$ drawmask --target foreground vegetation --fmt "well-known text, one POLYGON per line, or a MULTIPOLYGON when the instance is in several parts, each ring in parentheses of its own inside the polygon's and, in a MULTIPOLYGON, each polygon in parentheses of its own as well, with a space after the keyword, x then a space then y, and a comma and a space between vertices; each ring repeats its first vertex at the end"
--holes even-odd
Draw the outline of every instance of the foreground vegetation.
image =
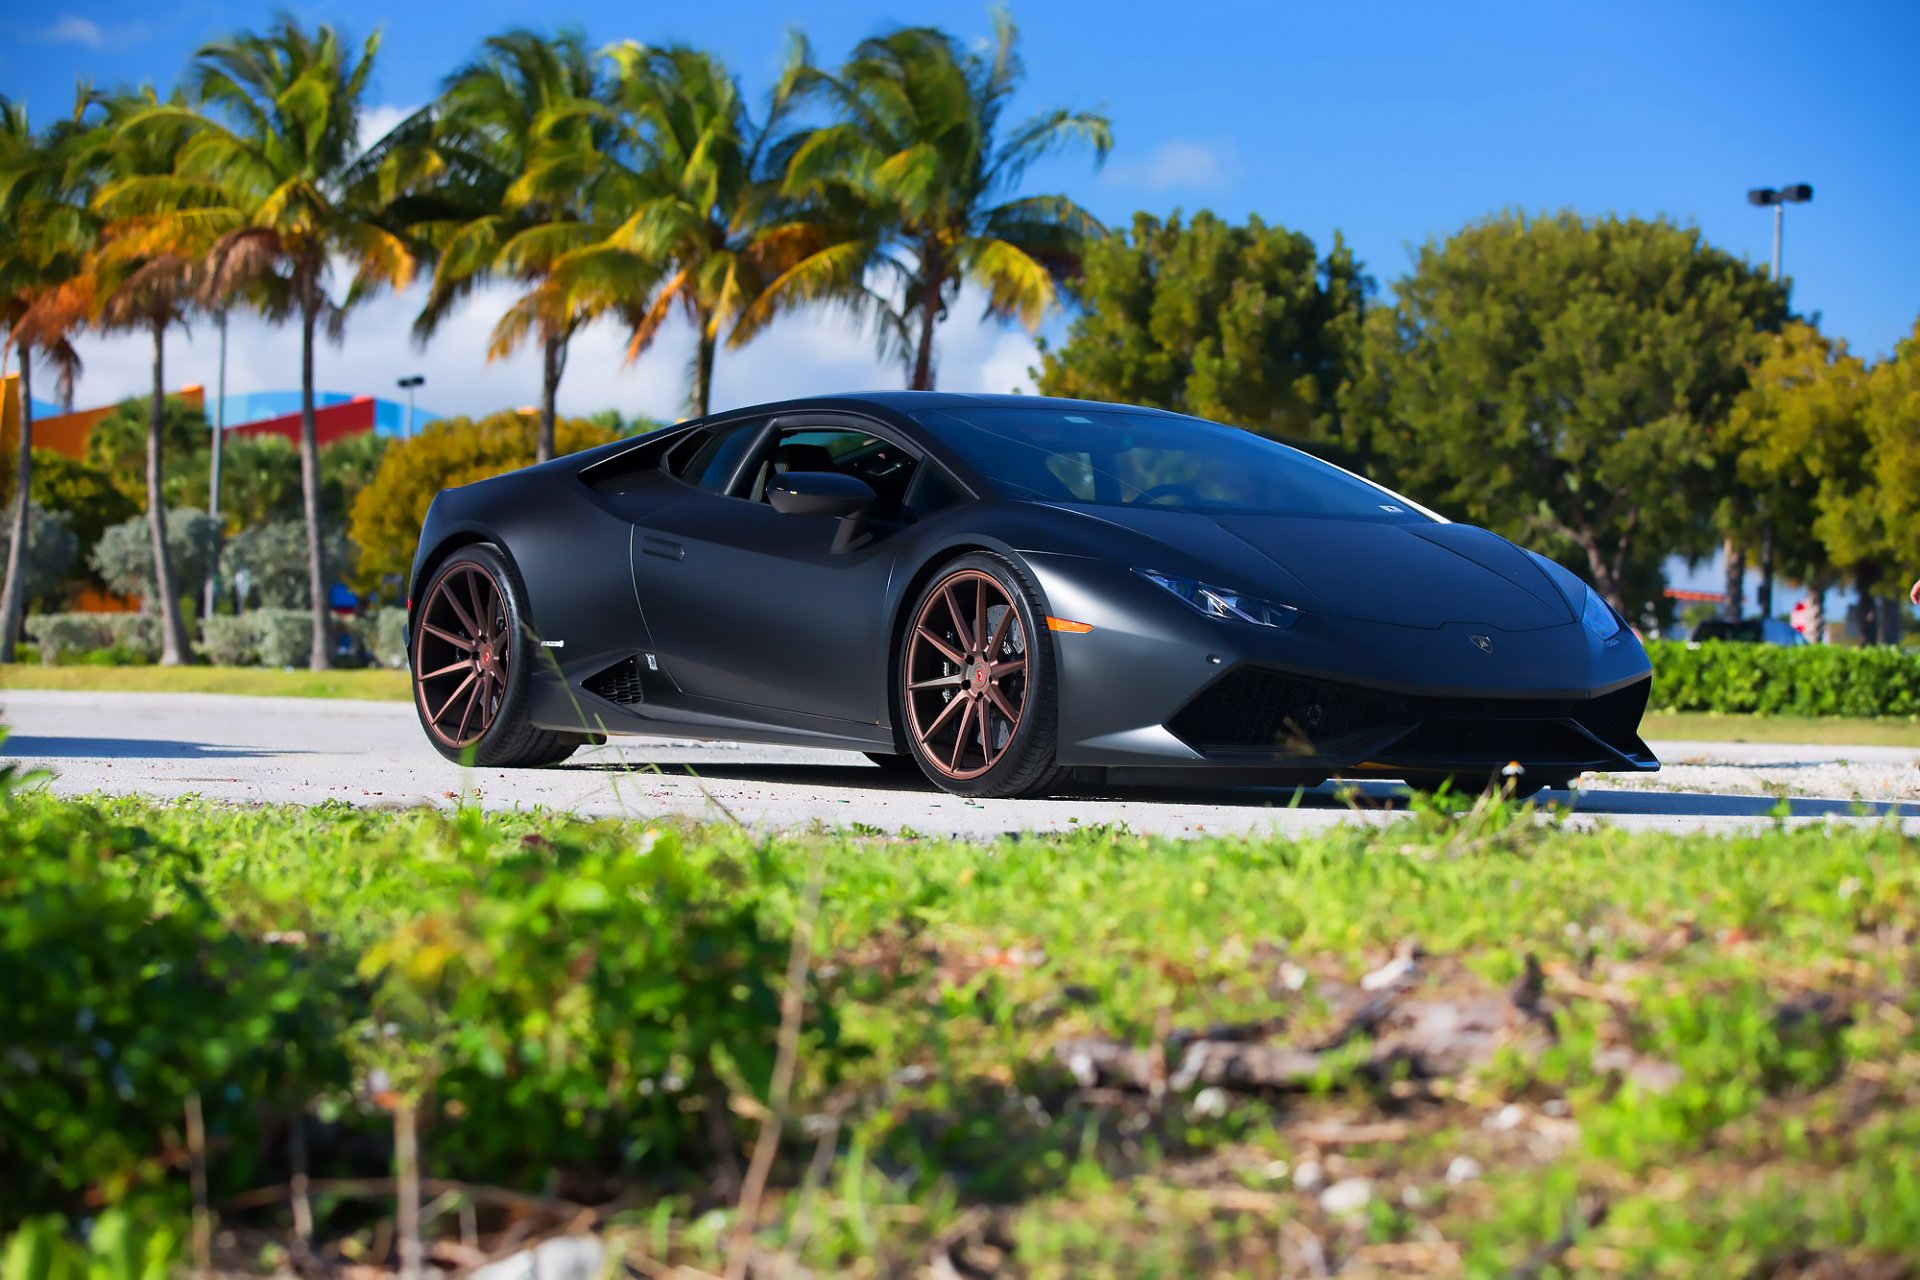
POLYGON ((0 1181, 10 1188, 0 1228, 55 1254, 67 1225, 107 1210, 114 1246, 250 1271, 305 1257, 325 1269, 403 1259, 417 1219, 426 1257, 457 1265, 546 1232, 595 1228, 641 1273, 904 1275, 1470 1274, 1890 1274, 1920 1246, 1920 998, 1911 953, 1920 922, 1920 860, 1895 828, 1770 830, 1732 839, 1564 829, 1497 804, 1291 840, 1145 840, 1114 829, 976 845, 842 833, 762 841, 738 830, 508 816, 60 799, 15 793, 0 825, 0 1181))

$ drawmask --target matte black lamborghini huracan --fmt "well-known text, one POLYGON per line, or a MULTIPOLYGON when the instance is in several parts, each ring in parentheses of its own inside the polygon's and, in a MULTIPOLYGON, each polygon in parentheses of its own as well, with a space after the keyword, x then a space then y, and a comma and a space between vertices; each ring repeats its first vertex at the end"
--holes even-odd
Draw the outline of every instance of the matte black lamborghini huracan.
POLYGON ((410 651, 419 718, 442 754, 491 766, 551 765, 605 734, 658 734, 846 749, 923 773, 942 788, 970 796, 1036 795, 1067 781, 1255 779, 1304 786, 1338 774, 1477 786, 1521 766, 1520 790, 1563 784, 1580 771, 1657 769, 1637 731, 1651 687, 1648 656, 1618 615, 1575 575, 1486 531, 1449 522, 1356 475, 1250 433, 1167 412, 1065 400, 935 393, 878 393, 801 400, 726 413, 440 493, 426 518, 412 579, 410 651))

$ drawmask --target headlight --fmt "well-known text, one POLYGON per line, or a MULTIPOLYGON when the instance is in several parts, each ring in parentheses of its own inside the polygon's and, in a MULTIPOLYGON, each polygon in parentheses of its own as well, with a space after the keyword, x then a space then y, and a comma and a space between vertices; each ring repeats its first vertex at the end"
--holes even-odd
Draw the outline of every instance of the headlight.
POLYGON ((1620 620, 1611 608, 1590 585, 1585 590, 1585 602, 1582 614, 1582 622, 1598 639, 1605 640, 1611 638, 1621 630, 1620 620))
POLYGON ((1571 606, 1579 608, 1583 625, 1598 639, 1607 640, 1618 634, 1622 626, 1620 619, 1596 591, 1577 576, 1547 557, 1528 551, 1527 555, 1540 565, 1571 606))
POLYGON ((1173 594, 1198 611, 1210 617, 1284 629, 1292 625, 1300 613, 1296 607, 1248 595, 1237 590, 1147 569, 1134 569, 1138 574, 1173 594))

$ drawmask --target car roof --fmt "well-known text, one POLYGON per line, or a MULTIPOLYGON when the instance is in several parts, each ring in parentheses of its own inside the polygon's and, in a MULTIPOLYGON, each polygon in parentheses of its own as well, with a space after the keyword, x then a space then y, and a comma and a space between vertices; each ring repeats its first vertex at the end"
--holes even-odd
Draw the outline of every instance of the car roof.
POLYGON ((940 391, 871 390, 819 395, 728 410, 724 416, 729 417, 764 412, 794 412, 809 409, 826 409, 871 406, 908 414, 918 411, 976 407, 1045 409, 1076 406, 1111 409, 1173 417, 1181 416, 1161 409, 1086 400, 1027 395, 940 391))

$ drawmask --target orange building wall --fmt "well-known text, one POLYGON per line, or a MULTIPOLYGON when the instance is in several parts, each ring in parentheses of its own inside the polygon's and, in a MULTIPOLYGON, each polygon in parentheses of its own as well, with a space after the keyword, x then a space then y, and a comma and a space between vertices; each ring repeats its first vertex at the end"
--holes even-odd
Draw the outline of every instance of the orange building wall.
MULTIPOLYGON (((94 426, 117 407, 117 403, 36 420, 33 424, 33 443, 36 448, 46 448, 76 459, 84 457, 87 438, 94 426)), ((18 374, 7 377, 6 400, 7 406, 4 430, 0 430, 9 449, 17 440, 18 420, 18 374)), ((189 384, 176 394, 196 408, 204 409, 204 392, 202 386, 189 384)))

